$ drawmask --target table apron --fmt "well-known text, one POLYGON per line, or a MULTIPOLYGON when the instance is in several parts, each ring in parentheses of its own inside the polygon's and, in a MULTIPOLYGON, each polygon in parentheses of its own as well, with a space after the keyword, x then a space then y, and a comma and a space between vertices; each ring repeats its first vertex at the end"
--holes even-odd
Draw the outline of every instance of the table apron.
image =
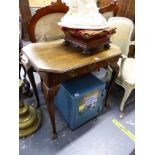
POLYGON ((62 73, 57 73, 45 72, 41 71, 37 73, 39 73, 41 78, 48 87, 53 87, 51 86, 57 85, 64 81, 75 77, 79 77, 80 76, 94 71, 100 68, 102 68, 107 67, 107 66, 112 64, 117 63, 117 62, 119 58, 119 56, 115 56, 115 57, 105 60, 93 63, 89 65, 88 65, 78 68, 62 73))

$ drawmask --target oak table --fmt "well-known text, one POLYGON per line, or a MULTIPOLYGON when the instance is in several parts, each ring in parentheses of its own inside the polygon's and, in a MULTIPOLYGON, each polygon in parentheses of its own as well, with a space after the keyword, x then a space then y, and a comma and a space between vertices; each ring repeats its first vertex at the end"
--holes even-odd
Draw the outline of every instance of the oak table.
POLYGON ((53 42, 32 43, 28 45, 23 48, 23 52, 27 57, 34 70, 38 72, 40 76, 41 80, 41 88, 45 98, 45 100, 50 118, 53 130, 53 134, 52 137, 53 139, 57 138, 55 119, 55 113, 54 98, 57 93, 59 89, 59 85, 60 85, 62 81, 66 80, 86 74, 94 71, 102 67, 106 67, 109 65, 112 69, 112 77, 110 82, 108 86, 107 87, 107 94, 105 100, 107 106, 107 98, 108 98, 111 87, 115 80, 117 76, 119 71, 119 67, 117 64, 117 62, 121 54, 120 48, 112 44, 110 48, 108 49, 99 48, 94 51, 91 55, 84 55, 81 53, 81 49, 78 48, 73 46, 67 46, 63 44, 63 39, 60 40, 52 41, 53 42))

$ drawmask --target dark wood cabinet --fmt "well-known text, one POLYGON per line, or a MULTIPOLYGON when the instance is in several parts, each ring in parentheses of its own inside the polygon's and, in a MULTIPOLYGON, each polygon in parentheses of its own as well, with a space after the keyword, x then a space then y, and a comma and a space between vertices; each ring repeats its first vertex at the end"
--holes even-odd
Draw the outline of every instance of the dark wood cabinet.
POLYGON ((32 17, 30 9, 28 0, 19 0, 19 7, 21 19, 20 17, 22 25, 22 39, 27 40, 29 40, 28 31, 28 25, 31 18, 32 17))
MULTIPOLYGON (((135 21, 135 0, 117 0, 119 8, 117 15, 118 16, 122 16, 127 17, 133 20, 134 23, 135 21)), ((113 1, 115 0, 99 0, 100 2, 100 7, 106 7, 104 6, 108 5, 113 1)))

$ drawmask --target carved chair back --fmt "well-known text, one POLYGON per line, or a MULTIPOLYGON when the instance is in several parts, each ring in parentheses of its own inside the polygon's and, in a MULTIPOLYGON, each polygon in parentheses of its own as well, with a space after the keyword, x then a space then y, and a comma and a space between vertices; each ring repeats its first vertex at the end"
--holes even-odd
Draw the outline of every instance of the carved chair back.
POLYGON ((131 19, 124 17, 111 17, 110 19, 109 17, 108 23, 114 27, 118 28, 116 29, 116 33, 115 34, 111 36, 111 42, 115 44, 121 48, 122 54, 126 56, 127 58, 129 50, 129 46, 130 46, 132 42, 131 41, 131 37, 133 32, 134 26, 133 21, 131 19))
POLYGON ((119 3, 115 0, 108 5, 99 9, 99 11, 107 20, 111 17, 116 16, 119 8, 118 4, 119 3))
POLYGON ((56 2, 52 2, 50 6, 48 6, 38 9, 34 15, 32 17, 29 24, 29 37, 30 41, 34 43, 34 42, 38 42, 51 41, 57 39, 63 38, 64 35, 62 31, 61 30, 60 26, 57 24, 64 15, 68 10, 69 8, 64 4, 66 3, 62 3, 61 0, 57 0, 56 2))
MULTIPOLYGON (((64 15, 70 9, 60 0, 55 1, 57 2, 52 2, 51 5, 38 9, 32 17, 29 24, 29 38, 31 42, 41 42, 50 41, 63 38, 64 36, 64 34, 61 29, 59 25, 57 24, 64 15)), ((107 19, 112 16, 114 16, 116 15, 118 10, 118 5, 116 0, 109 5, 99 9, 100 13, 107 19)))

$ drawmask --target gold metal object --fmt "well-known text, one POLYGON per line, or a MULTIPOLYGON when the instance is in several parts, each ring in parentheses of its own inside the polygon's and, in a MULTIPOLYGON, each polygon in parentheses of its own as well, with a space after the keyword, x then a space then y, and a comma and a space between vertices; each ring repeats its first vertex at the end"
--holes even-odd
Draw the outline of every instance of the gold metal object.
POLYGON ((22 93, 22 89, 23 83, 20 79, 19 82, 19 87, 20 93, 19 91, 20 96, 19 111, 19 136, 20 138, 25 137, 35 132, 39 127, 41 123, 41 115, 39 111, 34 107, 27 104, 28 103, 23 102, 21 95, 22 93))

